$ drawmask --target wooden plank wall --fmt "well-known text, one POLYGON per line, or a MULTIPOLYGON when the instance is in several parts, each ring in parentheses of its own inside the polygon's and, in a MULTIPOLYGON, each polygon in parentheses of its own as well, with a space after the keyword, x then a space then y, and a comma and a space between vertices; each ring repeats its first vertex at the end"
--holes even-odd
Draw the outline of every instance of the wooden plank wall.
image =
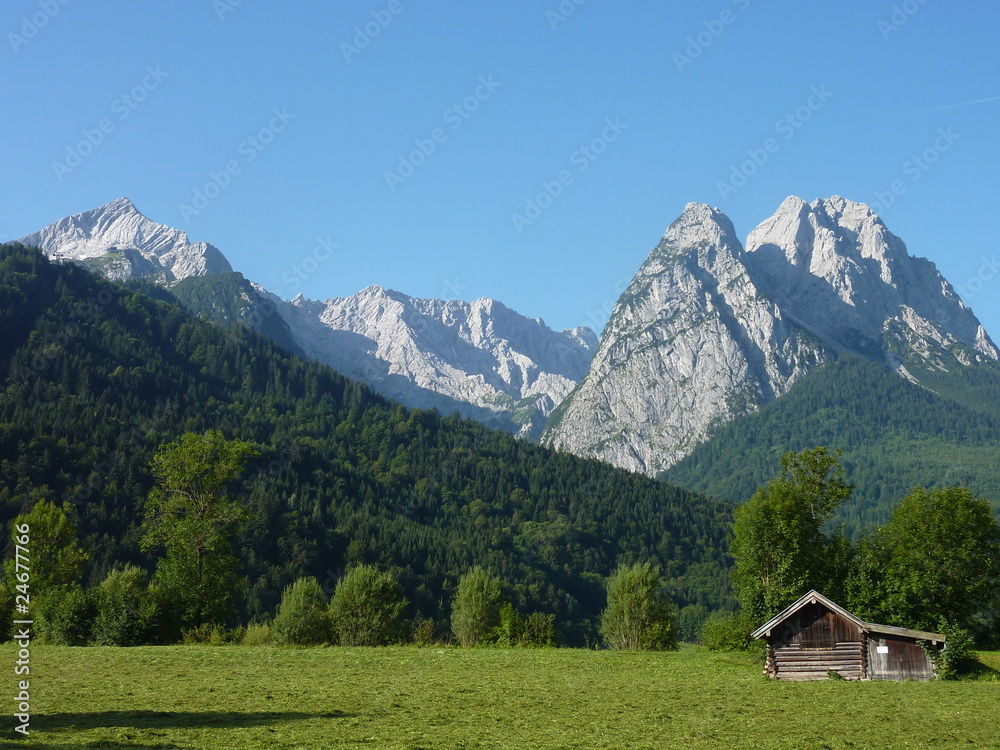
POLYGON ((920 646, 911 640, 889 635, 874 633, 870 635, 868 647, 869 675, 870 679, 899 680, 911 679, 922 680, 929 680, 934 678, 932 662, 920 646))

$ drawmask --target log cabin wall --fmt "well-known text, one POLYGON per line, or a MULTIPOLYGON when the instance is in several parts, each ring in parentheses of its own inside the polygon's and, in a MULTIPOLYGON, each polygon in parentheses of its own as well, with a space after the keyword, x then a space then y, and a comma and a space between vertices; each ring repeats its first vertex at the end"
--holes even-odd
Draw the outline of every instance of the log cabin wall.
POLYGON ((826 679, 831 669, 847 679, 862 679, 866 677, 866 655, 863 641, 864 635, 856 624, 844 618, 820 603, 808 604, 777 626, 769 641, 773 650, 773 676, 785 680, 805 680, 826 679))

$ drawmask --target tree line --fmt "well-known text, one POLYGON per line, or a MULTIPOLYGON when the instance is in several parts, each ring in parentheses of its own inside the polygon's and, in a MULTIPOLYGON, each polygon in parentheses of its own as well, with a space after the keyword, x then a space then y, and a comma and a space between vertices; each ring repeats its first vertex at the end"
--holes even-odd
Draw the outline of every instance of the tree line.
MULTIPOLYGON (((248 442, 226 440, 218 430, 200 435, 188 434, 154 455, 158 483, 147 506, 142 547, 161 550, 151 580, 143 569, 129 565, 111 572, 98 586, 86 591, 78 582, 88 555, 79 547, 75 526, 62 509, 44 499, 15 519, 14 527, 30 538, 36 559, 32 585, 44 593, 33 601, 30 615, 43 642, 61 645, 131 646, 182 641, 245 642, 249 644, 379 646, 408 642, 428 645, 440 639, 433 621, 418 615, 410 621, 405 616, 409 602, 394 575, 366 563, 352 568, 341 578, 329 599, 317 579, 304 576, 285 588, 273 620, 227 630, 223 625, 241 594, 235 545, 238 528, 246 519, 244 504, 229 491, 254 451, 248 442)), ((533 612, 523 617, 504 596, 504 583, 492 573, 478 566, 460 578, 451 608, 449 636, 460 646, 544 647, 558 645, 554 614, 533 612)), ((606 646, 624 650, 663 650, 677 647, 675 610, 657 568, 647 563, 621 566, 607 581, 608 604, 600 616, 600 632, 606 646)), ((7 563, 6 581, 0 585, 0 599, 11 609, 16 588, 13 564, 7 563)))

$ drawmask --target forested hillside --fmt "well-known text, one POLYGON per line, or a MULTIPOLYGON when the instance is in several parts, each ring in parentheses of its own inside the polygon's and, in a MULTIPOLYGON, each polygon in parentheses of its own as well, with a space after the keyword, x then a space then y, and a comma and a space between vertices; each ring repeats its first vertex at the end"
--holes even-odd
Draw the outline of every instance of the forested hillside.
MULTIPOLYGON (((304 355, 288 327, 282 319, 274 303, 260 295, 249 281, 239 272, 205 275, 193 276, 184 279, 169 289, 169 294, 188 311, 217 324, 225 326, 240 323, 270 338, 290 353, 304 355)), ((143 287, 153 286, 148 282, 143 287)), ((143 290, 142 286, 136 288, 143 290)))
POLYGON ((725 534, 731 522, 731 506, 663 483, 519 441, 471 421, 396 406, 324 366, 291 356, 263 337, 239 327, 225 330, 186 314, 180 307, 104 281, 72 265, 53 265, 34 249, 5 245, 0 248, 0 507, 4 524, 45 497, 70 508, 90 557, 88 582, 99 582, 114 566, 129 560, 152 570, 153 561, 139 551, 141 513, 152 482, 150 459, 158 447, 186 433, 218 428, 228 437, 251 441, 261 453, 245 479, 253 518, 240 543, 247 586, 242 617, 261 617, 273 611, 283 587, 302 575, 314 575, 330 589, 347 566, 372 562, 396 572, 411 602, 411 613, 445 620, 456 579, 476 563, 491 568, 511 586, 510 594, 518 607, 555 613, 568 641, 581 642, 604 603, 602 580, 621 560, 659 562, 677 604, 700 603, 712 608, 731 604, 725 534))
POLYGON ((911 383, 879 364, 850 355, 843 355, 795 384, 784 397, 719 429, 712 438, 662 475, 665 480, 739 503, 749 498, 775 471, 782 453, 821 444, 842 450, 848 480, 856 485, 852 498, 839 509, 832 522, 846 524, 849 534, 856 537, 862 530, 887 521, 895 504, 912 488, 961 483, 991 502, 1000 513, 1000 476, 996 473, 1000 455, 1000 368, 982 365, 937 374, 933 390, 911 383))

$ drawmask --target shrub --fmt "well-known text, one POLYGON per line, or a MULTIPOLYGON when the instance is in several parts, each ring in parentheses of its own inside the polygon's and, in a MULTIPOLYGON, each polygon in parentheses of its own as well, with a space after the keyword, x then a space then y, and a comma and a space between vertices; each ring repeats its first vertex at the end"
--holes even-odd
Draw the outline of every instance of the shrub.
POLYGON ((970 671, 976 661, 976 655, 974 649, 974 641, 969 631, 944 623, 939 628, 942 634, 946 636, 946 643, 944 649, 938 650, 922 641, 921 644, 928 653, 932 661, 936 675, 943 679, 957 679, 964 674, 970 671))
POLYGON ((606 644, 612 648, 620 650, 669 650, 677 648, 675 607, 672 602, 662 592, 662 584, 658 569, 648 563, 621 567, 607 581, 608 605, 601 615, 601 634, 606 644))
POLYGON ((499 646, 508 648, 517 647, 543 647, 556 645, 555 632, 555 615, 536 612, 525 618, 521 617, 510 603, 504 602, 500 609, 500 624, 484 642, 494 643, 499 646))
POLYGON ((555 634, 555 614, 535 612, 529 615, 524 621, 521 640, 522 645, 530 647, 545 647, 558 645, 555 634))
POLYGON ((380 646, 400 642, 404 636, 402 615, 407 603, 400 586, 390 573, 380 571, 369 565, 361 565, 352 569, 339 581, 330 604, 330 615, 335 637, 342 646, 380 646))
POLYGON ((213 631, 217 630, 220 626, 209 624, 204 624, 193 628, 185 629, 181 632, 181 642, 186 645, 193 645, 210 644, 212 641, 213 631))
POLYGON ((501 624, 502 593, 500 580, 482 568, 476 567, 460 579, 452 610, 451 625, 456 639, 461 646, 475 646, 489 641, 501 624))
POLYGON ((145 571, 135 566, 127 566, 121 570, 114 571, 94 590, 94 601, 97 612, 93 629, 94 640, 97 645, 120 646, 134 646, 156 641, 161 609, 157 591, 149 586, 145 571))
POLYGON ((749 617, 742 613, 722 612, 715 612, 707 618, 701 628, 700 639, 701 644, 712 650, 727 651, 751 651, 754 647, 754 641, 750 635, 754 629, 749 617))
POLYGON ((435 635, 435 625, 432 619, 418 616, 413 623, 412 631, 414 643, 419 646, 428 646, 432 645, 436 642, 435 635))
POLYGON ((211 645, 227 646, 238 645, 242 643, 246 633, 246 626, 239 625, 231 628, 219 627, 213 629, 210 641, 211 645))
POLYGON ((95 613, 95 609, 90 595, 77 584, 69 584, 54 587, 39 599, 34 611, 35 626, 41 642, 56 645, 80 646, 87 645, 90 641, 95 613))
POLYGON ((509 648, 520 645, 523 632, 523 622, 514 608, 509 602, 504 602, 500 609, 499 618, 500 622, 488 640, 500 646, 509 648))
POLYGON ((325 592, 315 578, 300 578, 284 590, 278 612, 274 620, 272 629, 274 641, 277 645, 288 645, 311 646, 331 642, 331 624, 325 592))
POLYGON ((272 645, 273 640, 273 634, 271 625, 266 623, 260 623, 252 622, 246 628, 240 645, 252 647, 259 647, 272 645))
POLYGON ((230 629, 218 624, 207 623, 196 627, 183 630, 181 634, 181 642, 186 645, 206 645, 219 646, 236 645, 242 642, 246 629, 241 626, 230 629))

